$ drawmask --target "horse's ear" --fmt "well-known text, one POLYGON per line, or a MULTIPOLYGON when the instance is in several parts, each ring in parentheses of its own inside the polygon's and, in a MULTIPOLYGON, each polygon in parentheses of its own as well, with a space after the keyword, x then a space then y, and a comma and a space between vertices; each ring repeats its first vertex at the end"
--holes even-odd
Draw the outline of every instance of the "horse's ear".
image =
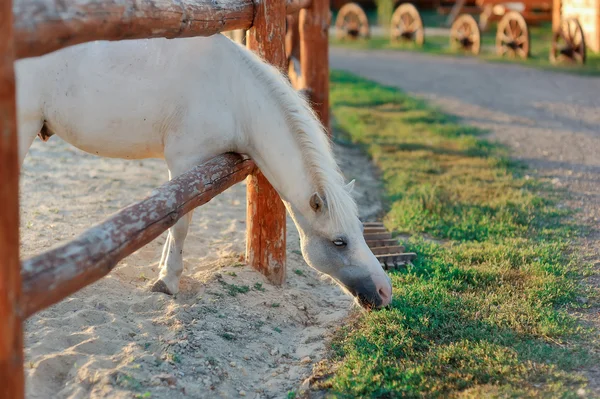
POLYGON ((313 211, 318 212, 322 210, 324 206, 324 202, 320 195, 316 192, 311 196, 310 201, 310 205, 313 210, 313 211))
POLYGON ((345 187, 346 191, 351 194, 353 192, 355 183, 355 179, 354 179, 348 183, 345 187))

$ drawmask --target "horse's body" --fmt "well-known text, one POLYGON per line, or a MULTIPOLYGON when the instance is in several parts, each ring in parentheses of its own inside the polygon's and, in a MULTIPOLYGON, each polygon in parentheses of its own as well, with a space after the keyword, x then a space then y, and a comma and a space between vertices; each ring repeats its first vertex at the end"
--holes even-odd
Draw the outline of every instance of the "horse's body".
MULTIPOLYGON (((332 276, 353 293, 364 306, 388 304, 391 298, 390 280, 364 242, 355 204, 340 174, 321 126, 304 100, 291 88, 282 75, 244 48, 221 35, 206 38, 133 40, 117 42, 92 42, 64 49, 38 58, 19 61, 16 65, 20 161, 22 162, 35 136, 47 137, 55 134, 76 147, 99 156, 132 159, 165 158, 172 178, 221 153, 232 151, 250 155, 281 196, 300 232, 303 254, 309 265, 332 276)), ((173 294, 178 292, 179 280, 183 268, 182 251, 192 212, 171 228, 163 253, 160 276, 154 289, 173 294)))

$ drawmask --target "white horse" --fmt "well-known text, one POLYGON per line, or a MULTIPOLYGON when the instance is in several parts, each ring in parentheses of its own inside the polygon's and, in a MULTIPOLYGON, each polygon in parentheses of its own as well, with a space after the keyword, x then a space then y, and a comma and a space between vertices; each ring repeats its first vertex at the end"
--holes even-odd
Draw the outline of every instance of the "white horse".
MULTIPOLYGON (((36 134, 44 140, 55 134, 81 150, 101 156, 130 159, 165 158, 171 179, 223 152, 248 153, 281 197, 300 234, 302 252, 306 262, 312 267, 331 276, 357 298, 359 303, 366 308, 385 306, 391 302, 392 290, 390 280, 366 244, 351 191, 354 182, 346 185, 334 158, 323 128, 308 104, 290 85, 282 74, 245 48, 221 35, 204 38, 131 40, 116 42, 91 42, 71 47, 36 58, 16 62, 19 151, 21 164, 36 134)), ((153 289, 170 294, 177 294, 183 266, 183 247, 192 215, 191 211, 171 228, 163 250, 160 275, 153 289)))

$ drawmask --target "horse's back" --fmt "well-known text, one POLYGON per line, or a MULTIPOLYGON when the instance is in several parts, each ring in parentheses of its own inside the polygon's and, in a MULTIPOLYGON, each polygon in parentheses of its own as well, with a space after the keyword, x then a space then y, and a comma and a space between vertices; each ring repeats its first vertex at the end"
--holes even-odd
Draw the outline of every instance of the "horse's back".
MULTIPOLYGON (((226 87, 232 78, 227 76, 228 59, 232 54, 226 47, 234 44, 220 34, 209 38, 130 40, 115 42, 98 41, 70 47, 41 57, 19 61, 16 66, 20 121, 37 117, 42 118, 50 131, 83 150, 103 156, 129 158, 162 157, 166 135, 185 129, 186 117, 192 113, 198 113, 203 106, 210 108, 212 102, 216 100, 223 106, 228 107, 226 87)), ((202 116, 209 119, 213 116, 208 113, 202 116)))

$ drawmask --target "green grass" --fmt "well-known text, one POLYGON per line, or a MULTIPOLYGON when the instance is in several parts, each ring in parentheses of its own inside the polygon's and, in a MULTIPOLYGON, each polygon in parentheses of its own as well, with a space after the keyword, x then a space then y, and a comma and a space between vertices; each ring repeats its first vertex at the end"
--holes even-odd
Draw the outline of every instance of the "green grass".
POLYGON ((236 296, 240 293, 243 294, 247 293, 250 289, 250 287, 246 285, 242 285, 230 284, 222 280, 218 280, 230 296, 236 296))
MULTIPOLYGON (((552 65, 548 59, 552 35, 551 30, 551 24, 547 23, 539 26, 530 27, 531 43, 531 55, 529 59, 525 60, 512 59, 499 57, 495 53, 495 47, 496 24, 492 23, 488 29, 482 35, 481 53, 476 58, 494 62, 502 62, 517 63, 521 65, 534 67, 547 70, 595 76, 600 74, 600 53, 596 54, 588 50, 586 64, 582 66, 576 65, 552 65)), ((334 38, 330 41, 332 45, 358 49, 381 49, 424 52, 429 54, 458 55, 470 56, 462 53, 453 51, 450 47, 449 38, 445 36, 426 36, 423 47, 418 47, 411 43, 391 43, 388 37, 373 37, 367 40, 338 40, 334 38)), ((430 12, 422 12, 425 27, 440 26, 441 22, 438 16, 430 12)))
POLYGON ((577 307, 576 297, 589 295, 577 283, 585 269, 569 250, 581 227, 570 222, 569 214, 556 208, 542 185, 520 177, 523 167, 506 160, 506 149, 486 142, 478 130, 460 125, 458 121, 392 88, 384 87, 342 72, 331 72, 331 101, 336 127, 336 142, 362 146, 383 173, 388 211, 384 221, 389 230, 412 235, 405 243, 407 250, 419 254, 413 266, 401 271, 390 272, 395 297, 389 309, 357 315, 352 324, 340 328, 333 342, 333 358, 325 370, 336 370, 317 385, 338 397, 519 397, 528 396, 575 397, 578 389, 585 389, 587 381, 580 370, 600 360, 592 354, 599 345, 568 311, 577 307))

